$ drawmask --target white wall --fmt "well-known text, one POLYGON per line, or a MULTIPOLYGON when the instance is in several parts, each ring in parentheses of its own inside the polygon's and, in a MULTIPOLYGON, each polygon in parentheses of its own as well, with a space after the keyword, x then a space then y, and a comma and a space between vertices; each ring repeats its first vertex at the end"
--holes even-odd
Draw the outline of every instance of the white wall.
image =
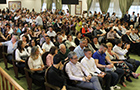
POLYGON ((34 8, 36 12, 40 12, 41 6, 41 0, 7 0, 7 4, 0 4, 0 9, 2 9, 8 7, 8 2, 11 1, 21 1, 21 7, 27 8, 31 10, 34 8))
MULTIPOLYGON (((87 0, 80 0, 78 1, 82 1, 82 14, 83 12, 83 11, 87 11, 87 0)), ((71 5, 71 14, 74 15, 75 15, 75 5, 71 5)))

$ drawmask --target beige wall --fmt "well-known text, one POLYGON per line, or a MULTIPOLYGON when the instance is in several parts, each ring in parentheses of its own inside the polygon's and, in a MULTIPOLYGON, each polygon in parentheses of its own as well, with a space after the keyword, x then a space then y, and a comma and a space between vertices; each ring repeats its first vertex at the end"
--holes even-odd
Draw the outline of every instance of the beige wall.
POLYGON ((2 9, 8 7, 8 1, 21 1, 21 7, 23 7, 27 8, 31 10, 34 8, 36 12, 40 12, 41 6, 41 0, 7 0, 7 4, 0 4, 0 9, 2 9))

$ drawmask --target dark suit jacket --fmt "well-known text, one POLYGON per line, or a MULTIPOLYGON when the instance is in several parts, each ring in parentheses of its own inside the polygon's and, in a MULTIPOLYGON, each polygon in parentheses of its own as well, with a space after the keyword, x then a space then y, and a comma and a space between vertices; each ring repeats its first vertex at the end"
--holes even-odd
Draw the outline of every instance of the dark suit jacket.
POLYGON ((126 34, 122 36, 122 41, 124 41, 126 43, 133 43, 131 42, 134 41, 131 37, 130 35, 128 38, 128 35, 126 34), (132 41, 129 39, 129 37, 133 40, 132 41))
POLYGON ((66 82, 66 81, 62 73, 63 72, 59 70, 52 65, 49 70, 47 76, 48 83, 54 85, 54 86, 58 86, 58 87, 62 88, 64 84, 65 86, 66 82))
POLYGON ((127 15, 126 13, 124 16, 124 20, 125 22, 129 22, 130 20, 130 14, 127 15))
POLYGON ((61 26, 63 25, 59 23, 56 23, 55 22, 54 26, 53 26, 56 32, 61 31, 61 28, 58 27, 58 25, 59 24, 59 26, 61 26))
MULTIPOLYGON (((140 25, 140 16, 138 20, 138 21, 140 25)), ((135 19, 135 23, 137 19, 137 18, 136 16, 135 19)))

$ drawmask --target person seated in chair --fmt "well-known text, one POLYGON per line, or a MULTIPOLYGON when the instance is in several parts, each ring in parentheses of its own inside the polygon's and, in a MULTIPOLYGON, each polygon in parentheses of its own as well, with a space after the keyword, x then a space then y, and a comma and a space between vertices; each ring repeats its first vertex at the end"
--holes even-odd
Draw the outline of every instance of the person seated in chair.
POLYGON ((110 90, 111 79, 111 75, 107 73, 103 72, 97 68, 97 67, 93 58, 92 57, 92 53, 90 49, 89 48, 85 48, 84 51, 85 55, 83 59, 82 58, 81 63, 89 72, 90 73, 94 76, 97 76, 99 80, 101 85, 103 86, 103 80, 105 80, 106 81, 105 86, 105 90, 110 90))
POLYGON ((82 88, 94 90, 102 90, 102 89, 97 76, 93 76, 93 78, 91 75, 86 68, 85 68, 78 62, 78 58, 76 53, 72 51, 70 53, 69 51, 68 57, 70 61, 66 64, 66 66, 65 70, 70 80, 75 80, 77 81, 76 86, 82 88))
POLYGON ((35 46, 33 48, 32 46, 31 53, 31 54, 29 58, 27 63, 28 63, 29 68, 32 72, 33 71, 35 72, 30 76, 34 79, 35 79, 44 85, 45 78, 44 80, 45 69, 46 67, 44 65, 40 54, 39 47, 35 46))
POLYGON ((101 44, 98 51, 95 52, 92 57, 94 58, 95 62, 97 67, 105 70, 105 72, 111 75, 111 90, 114 90, 114 88, 120 89, 119 85, 118 87, 117 84, 119 80, 124 74, 124 73, 123 69, 119 68, 115 68, 113 63, 107 55, 106 57, 106 53, 105 53, 107 49, 107 46, 105 44, 101 44), (106 60, 107 62, 109 64, 106 64, 106 60))
POLYGON ((68 60, 68 54, 70 51, 70 50, 65 48, 67 47, 63 44, 60 44, 59 47, 58 55, 59 53, 61 58, 62 56, 62 62, 64 65, 64 62, 68 60))
POLYGON ((32 39, 30 42, 30 45, 27 49, 30 55, 31 53, 31 51, 32 47, 37 46, 39 49, 41 56, 43 54, 43 50, 41 48, 37 43, 36 39, 32 39))
POLYGON ((116 44, 113 48, 113 51, 118 55, 119 59, 123 60, 127 65, 130 69, 131 70, 134 72, 136 72, 136 71, 140 64, 140 61, 132 59, 129 59, 125 58, 126 53, 127 54, 130 47, 130 44, 126 44, 125 47, 125 49, 121 48, 123 43, 122 40, 118 40, 117 39, 116 44))
POLYGON ((62 72, 63 65, 61 61, 62 59, 59 54, 56 54, 53 59, 53 64, 49 69, 47 73, 47 77, 46 77, 49 84, 59 87, 61 90, 80 90, 82 89, 78 88, 67 85, 66 80, 62 72))
POLYGON ((18 36, 13 35, 11 40, 10 41, 2 42, 1 41, 0 46, 7 46, 7 53, 8 53, 7 57, 8 61, 12 63, 13 56, 12 55, 14 51, 17 47, 18 40, 18 36))
POLYGON ((68 49, 73 46, 74 47, 76 47, 76 45, 73 40, 72 35, 68 35, 67 38, 67 40, 65 42, 66 46, 68 49))
POLYGON ((45 41, 42 46, 43 52, 48 52, 52 46, 54 46, 53 42, 51 41, 49 36, 46 36, 45 39, 46 43, 45 41))
POLYGON ((86 43, 85 39, 81 39, 80 42, 80 43, 74 50, 74 52, 76 52, 78 58, 79 60, 79 58, 84 56, 84 51, 83 51, 86 45, 86 43))
POLYGON ((24 68, 25 66, 25 60, 27 60, 27 59, 29 55, 29 54, 25 48, 25 44, 21 41, 19 41, 18 44, 17 49, 15 51, 15 60, 19 61, 21 62, 17 63, 18 67, 20 67, 24 68))
POLYGON ((58 51, 57 47, 53 46, 52 46, 50 50, 48 55, 46 57, 46 64, 48 67, 52 66, 53 62, 53 58, 58 52, 58 51))

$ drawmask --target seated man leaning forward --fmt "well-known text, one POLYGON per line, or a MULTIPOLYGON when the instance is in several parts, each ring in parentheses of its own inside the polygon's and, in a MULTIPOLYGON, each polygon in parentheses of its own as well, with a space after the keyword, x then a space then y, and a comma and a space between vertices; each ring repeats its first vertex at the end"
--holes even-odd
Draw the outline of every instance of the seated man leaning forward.
POLYGON ((66 70, 65 68, 67 75, 68 73, 68 78, 69 76, 70 80, 75 80, 79 82, 75 85, 82 88, 84 88, 94 90, 102 90, 102 89, 97 76, 93 76, 93 78, 88 71, 78 62, 78 58, 76 54, 76 53, 71 51, 70 53, 69 51, 68 57, 70 61, 66 64, 66 70))

